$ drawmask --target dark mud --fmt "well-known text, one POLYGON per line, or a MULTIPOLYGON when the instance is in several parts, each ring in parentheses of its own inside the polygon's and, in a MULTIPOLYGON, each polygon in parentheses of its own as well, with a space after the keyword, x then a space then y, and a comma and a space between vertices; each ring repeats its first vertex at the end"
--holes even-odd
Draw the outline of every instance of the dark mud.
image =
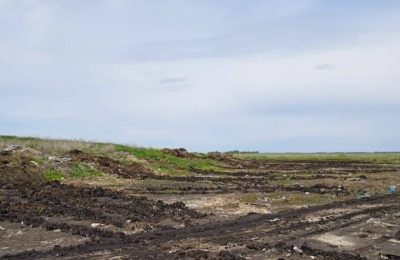
POLYGON ((234 220, 207 224, 174 230, 157 231, 144 234, 114 237, 110 238, 102 237, 95 242, 91 242, 84 245, 67 248, 56 248, 52 251, 42 252, 25 252, 17 255, 5 257, 11 259, 46 258, 65 256, 71 257, 86 256, 98 251, 105 249, 117 255, 124 255, 130 258, 157 259, 180 259, 184 258, 193 259, 241 259, 245 256, 250 256, 257 251, 274 248, 276 252, 283 254, 289 251, 293 253, 294 244, 304 243, 300 247, 304 255, 315 256, 321 259, 367 259, 356 252, 351 253, 331 251, 324 251, 309 247, 306 241, 307 237, 360 223, 371 217, 377 218, 399 211, 399 196, 385 196, 360 200, 356 200, 288 211, 275 214, 260 215, 254 214, 234 220), (205 242, 210 241, 223 245, 234 242, 238 248, 229 252, 225 250, 209 251, 200 251, 194 248, 190 250, 170 250, 177 245, 182 246, 190 239, 205 242), (365 209, 354 210, 350 213, 338 214, 326 217, 315 223, 304 222, 307 215, 312 214, 326 215, 327 210, 337 209, 352 208, 364 205, 369 207, 365 209), (373 206, 378 202, 382 202, 388 206, 373 206), (150 253, 145 257, 143 250, 150 253))
MULTIPOLYGON (((254 181, 235 181, 231 180, 230 185, 226 185, 222 182, 214 182, 210 185, 196 186, 187 185, 191 181, 185 180, 185 182, 179 181, 175 181, 173 189, 173 193, 182 195, 187 194, 220 194, 236 192, 241 193, 252 193, 256 192, 269 193, 280 192, 284 191, 291 192, 321 194, 332 194, 338 196, 346 196, 351 194, 344 186, 330 186, 321 184, 317 184, 306 187, 297 184, 295 185, 273 185, 259 181, 256 183, 254 181)), ((139 187, 130 189, 132 192, 144 194, 163 194, 171 191, 170 187, 161 186, 139 187)), ((197 178, 193 178, 192 181, 195 182, 197 178)))
MULTIPOLYGON (((143 197, 130 195, 125 191, 118 191, 97 187, 84 187, 46 181, 42 176, 43 169, 32 162, 29 154, 8 152, 0 155, 0 221, 23 223, 27 228, 39 227, 44 229, 87 238, 84 243, 72 246, 60 245, 48 250, 28 250, 15 254, 3 255, 3 259, 111 259, 204 259, 311 259, 376 259, 380 256, 399 258, 400 252, 392 244, 399 240, 400 212, 400 197, 396 195, 386 195, 340 201, 322 205, 288 210, 270 214, 253 214, 221 221, 186 207, 182 202, 168 204, 143 197), (354 249, 327 244, 318 239, 318 235, 341 231, 345 239, 357 236, 350 244, 354 249), (357 248, 360 237, 367 246, 357 248), (101 224, 111 228, 97 227, 101 224), (376 247, 377 242, 382 246, 376 247)), ((222 154, 215 153, 207 156, 227 164, 225 172, 206 172, 193 169, 194 176, 160 176, 155 174, 143 164, 136 162, 126 164, 111 158, 84 153, 80 151, 72 151, 66 155, 71 159, 63 164, 87 163, 107 174, 117 175, 121 178, 154 181, 158 185, 146 186, 141 181, 139 186, 132 188, 135 193, 161 194, 171 192, 165 183, 169 183, 177 194, 204 194, 261 192, 265 193, 286 192, 329 194, 334 198, 351 195, 349 189, 344 185, 317 183, 324 179, 340 181, 356 177, 364 181, 370 177, 369 173, 398 170, 395 166, 365 164, 358 162, 325 162, 317 161, 277 163, 241 160, 222 154), (316 182, 306 186, 294 183, 278 185, 278 180, 312 180, 316 182), (348 173, 361 173, 353 177, 348 173), (281 170, 287 171, 283 176, 281 170)), ((178 149, 164 152, 181 156, 197 156, 178 149)))
POLYGON ((146 221, 150 223, 155 223, 159 222, 163 219, 169 219, 176 221, 190 222, 191 218, 200 218, 205 216, 187 208, 183 203, 179 202, 170 205, 166 204, 161 201, 153 201, 143 197, 129 196, 121 192, 111 191, 100 187, 90 188, 80 187, 64 184, 57 182, 48 182, 44 180, 38 172, 39 170, 31 164, 29 158, 23 157, 13 158, 9 158, 2 156, 0 159, 0 188, 1 192, 0 211, 0 220, 6 220, 14 222, 19 222, 23 221, 28 224, 35 226, 41 224, 44 220, 39 216, 72 216, 78 220, 91 220, 120 227, 124 225, 127 221, 131 222, 146 221), (18 167, 14 167, 16 163, 18 167))

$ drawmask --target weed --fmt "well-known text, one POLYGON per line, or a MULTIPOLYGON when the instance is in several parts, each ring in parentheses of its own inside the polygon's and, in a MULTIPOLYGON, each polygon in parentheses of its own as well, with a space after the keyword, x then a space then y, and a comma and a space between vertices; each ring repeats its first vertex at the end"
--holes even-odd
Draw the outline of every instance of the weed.
POLYGON ((73 177, 89 177, 102 176, 103 174, 102 172, 89 165, 81 164, 77 164, 72 167, 70 175, 73 177))
POLYGON ((60 181, 64 179, 65 177, 61 172, 53 169, 49 169, 43 173, 43 177, 48 181, 60 181))

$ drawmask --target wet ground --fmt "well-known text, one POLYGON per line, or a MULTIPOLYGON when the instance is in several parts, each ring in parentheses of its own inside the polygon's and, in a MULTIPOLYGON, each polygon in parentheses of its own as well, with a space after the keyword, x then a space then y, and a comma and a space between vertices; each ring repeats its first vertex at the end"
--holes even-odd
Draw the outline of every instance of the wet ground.
MULTIPOLYGON (((58 157, 53 157, 22 148, 0 153, 0 258, 9 259, 275 259, 400 259, 400 196, 386 193, 387 186, 400 183, 399 165, 353 161, 291 161, 275 162, 255 160, 243 160, 218 154, 210 155, 214 160, 223 162, 225 167, 221 171, 195 169, 183 176, 160 175, 150 169, 146 164, 139 161, 125 163, 111 158, 74 151, 58 157), (67 178, 59 182, 43 178, 43 172, 50 167, 62 170, 69 169, 76 163, 84 163, 103 172, 102 176, 79 178, 67 178), (37 157, 47 158, 44 163, 37 163, 37 157)), ((195 156, 187 153, 166 150, 179 156, 195 156)))

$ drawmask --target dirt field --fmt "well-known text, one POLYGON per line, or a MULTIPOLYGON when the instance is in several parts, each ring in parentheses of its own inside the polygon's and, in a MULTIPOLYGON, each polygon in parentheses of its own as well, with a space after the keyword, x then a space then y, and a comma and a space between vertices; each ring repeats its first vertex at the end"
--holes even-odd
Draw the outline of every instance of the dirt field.
POLYGON ((398 192, 390 195, 387 188, 392 185, 400 187, 400 156, 390 160, 367 158, 260 158, 215 153, 205 154, 192 154, 183 149, 157 150, 108 145, 93 147, 89 145, 80 150, 69 147, 63 151, 37 148, 31 140, 29 145, 15 141, 19 146, 10 145, 12 139, 0 145, 0 258, 9 259, 292 259, 400 259, 400 199, 398 192))

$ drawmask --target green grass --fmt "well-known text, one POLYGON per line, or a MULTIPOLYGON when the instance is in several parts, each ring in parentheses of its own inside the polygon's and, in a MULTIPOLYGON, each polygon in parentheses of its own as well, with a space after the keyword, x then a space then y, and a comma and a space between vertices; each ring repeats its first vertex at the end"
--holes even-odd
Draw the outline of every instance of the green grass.
POLYGON ((43 174, 44 179, 48 181, 60 181, 65 179, 70 176, 70 177, 77 178, 83 178, 101 176, 104 174, 102 172, 88 165, 82 164, 77 164, 72 167, 70 174, 67 176, 61 172, 57 170, 52 169, 46 170, 43 174))
POLYGON ((129 153, 138 158, 148 161, 153 168, 153 169, 161 171, 161 173, 170 174, 176 174, 177 172, 183 174, 188 172, 192 169, 206 170, 210 170, 218 171, 223 170, 221 163, 211 159, 198 156, 194 158, 183 158, 173 155, 165 153, 161 150, 149 148, 145 148, 133 147, 121 145, 116 145, 115 147, 116 151, 129 153))
POLYGON ((102 172, 88 165, 82 164, 75 164, 71 170, 70 176, 75 177, 81 178, 84 177, 91 177, 102 176, 103 174, 102 172))
POLYGON ((356 161, 376 163, 382 163, 395 164, 400 163, 400 152, 387 152, 365 153, 359 152, 361 153, 261 153, 257 154, 253 153, 247 154, 246 153, 232 154, 236 157, 242 159, 266 160, 273 161, 278 161, 291 160, 296 161, 319 160, 348 161, 356 161))
POLYGON ((64 179, 65 177, 62 173, 56 170, 50 169, 43 173, 43 177, 48 181, 60 181, 64 179))

